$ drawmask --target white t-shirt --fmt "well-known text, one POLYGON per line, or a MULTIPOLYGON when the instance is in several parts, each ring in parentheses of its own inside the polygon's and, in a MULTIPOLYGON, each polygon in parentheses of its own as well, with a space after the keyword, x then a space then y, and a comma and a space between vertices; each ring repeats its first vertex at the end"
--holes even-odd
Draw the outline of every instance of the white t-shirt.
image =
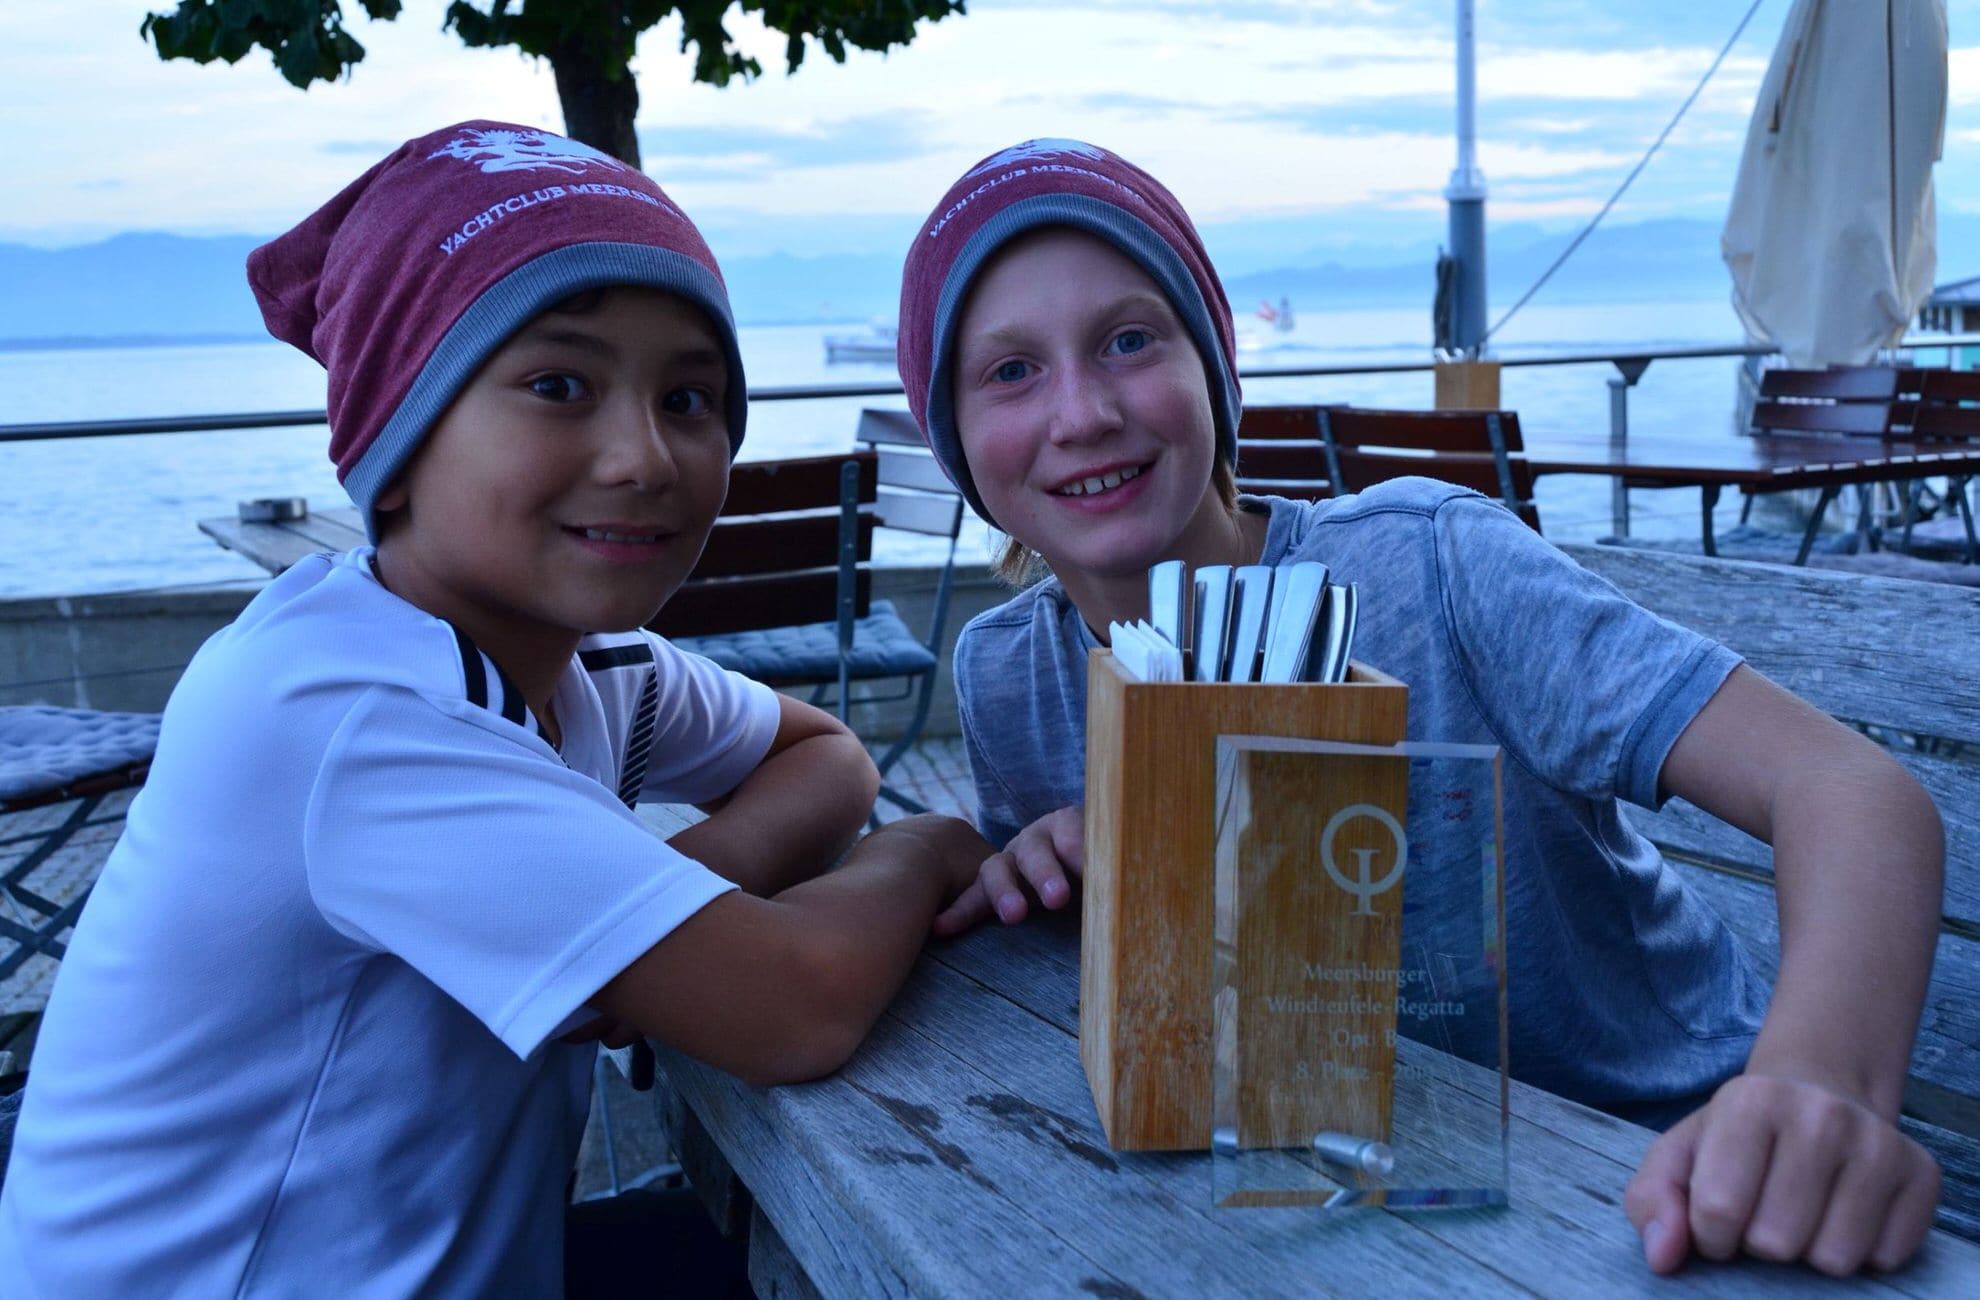
POLYGON ((561 1286, 564 1192, 585 1118, 594 1049, 554 1041, 585 1018, 584 1000, 731 884, 650 834, 619 793, 696 803, 727 793, 762 760, 778 726, 775 694, 644 632, 587 637, 553 697, 564 751, 552 749, 497 666, 450 626, 388 593, 371 575, 368 550, 307 559, 276 580, 197 654, 166 709, 155 763, 72 939, 43 1024, 0 1208, 0 1295, 25 1296, 555 1294, 561 1286), (653 738, 643 774, 634 755, 649 691, 653 738))

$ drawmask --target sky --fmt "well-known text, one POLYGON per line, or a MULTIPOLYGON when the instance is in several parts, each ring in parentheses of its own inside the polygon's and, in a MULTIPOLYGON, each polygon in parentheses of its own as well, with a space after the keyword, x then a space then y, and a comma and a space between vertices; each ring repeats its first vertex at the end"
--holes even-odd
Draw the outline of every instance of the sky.
MULTIPOLYGON (((981 156, 1029 136, 1076 136, 1109 146, 1163 178, 1202 224, 1301 249, 1353 248, 1361 257, 1416 244, 1443 224, 1443 189, 1454 163, 1452 0, 1098 0, 1082 4, 972 0, 968 14, 925 27, 912 45, 884 56, 854 51, 841 66, 815 48, 795 76, 784 75, 781 38, 739 18, 730 28, 767 69, 758 81, 718 89, 694 84, 673 23, 646 33, 636 58, 645 167, 702 226, 720 256, 896 251, 950 181, 981 156)), ((0 207, 0 241, 64 247, 131 230, 265 235, 293 224, 403 138, 478 115, 560 128, 551 71, 510 50, 469 50, 439 28, 445 0, 409 0, 396 23, 371 22, 348 0, 345 18, 369 54, 345 82, 294 90, 258 49, 236 66, 163 63, 137 33, 143 13, 170 0, 15 1, 0 8, 0 107, 16 168, 0 207)), ((1478 0, 1478 126, 1489 219, 1566 230, 1586 221, 1643 153, 1731 33, 1747 0, 1478 0)), ((1765 0, 1722 68, 1610 221, 1723 217, 1755 94, 1792 0, 1765 0)), ((1949 0, 1951 96, 1937 193, 1942 211, 1980 212, 1980 0, 1949 0)))

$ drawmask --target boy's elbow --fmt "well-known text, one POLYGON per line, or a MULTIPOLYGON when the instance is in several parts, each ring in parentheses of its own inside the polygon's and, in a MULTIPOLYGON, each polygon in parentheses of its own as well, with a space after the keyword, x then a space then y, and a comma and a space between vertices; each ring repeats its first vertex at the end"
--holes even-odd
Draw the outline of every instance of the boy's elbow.
MULTIPOLYGON (((854 767, 852 779, 856 782, 859 795, 857 802, 860 808, 870 809, 878 796, 882 784, 879 769, 871 755, 857 737, 848 733, 847 738, 857 753, 857 761, 854 767)), ((865 820, 862 815, 860 822, 865 820)))
POLYGON ((788 979, 789 996, 781 1000, 782 1024, 772 1036, 773 1048, 761 1058, 733 1071, 745 1081, 759 1087, 806 1082, 833 1074, 849 1061, 867 1037, 884 1003, 863 973, 860 955, 853 945, 834 936, 813 934, 794 952, 788 979))
POLYGON ((1943 820, 1936 805, 1921 783, 1893 760, 1889 760, 1890 773, 1886 780, 1884 804, 1894 824, 1905 831, 1917 854, 1927 865, 1932 876, 1942 887, 1946 839, 1943 820))

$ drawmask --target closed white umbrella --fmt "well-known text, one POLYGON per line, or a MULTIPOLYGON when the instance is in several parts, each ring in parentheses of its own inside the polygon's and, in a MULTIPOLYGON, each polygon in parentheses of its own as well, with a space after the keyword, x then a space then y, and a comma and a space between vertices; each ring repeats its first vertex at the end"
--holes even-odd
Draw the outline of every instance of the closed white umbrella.
POLYGON ((1941 154, 1946 98, 1947 21, 1944 0, 1796 0, 1760 90, 1722 240, 1722 253, 1733 276, 1733 303, 1755 342, 1771 342, 1796 366, 1866 363, 1878 349, 1895 344, 1931 289, 1936 259, 1932 166, 1941 154))

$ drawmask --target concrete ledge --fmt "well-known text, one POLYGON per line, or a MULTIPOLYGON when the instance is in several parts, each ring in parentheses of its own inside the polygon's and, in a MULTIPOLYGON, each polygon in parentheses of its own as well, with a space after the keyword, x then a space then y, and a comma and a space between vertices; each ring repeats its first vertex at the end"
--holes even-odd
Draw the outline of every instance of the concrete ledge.
POLYGON ((159 711, 187 662, 205 640, 236 616, 259 589, 252 585, 223 585, 0 602, 0 705, 38 704, 123 711, 159 711))

